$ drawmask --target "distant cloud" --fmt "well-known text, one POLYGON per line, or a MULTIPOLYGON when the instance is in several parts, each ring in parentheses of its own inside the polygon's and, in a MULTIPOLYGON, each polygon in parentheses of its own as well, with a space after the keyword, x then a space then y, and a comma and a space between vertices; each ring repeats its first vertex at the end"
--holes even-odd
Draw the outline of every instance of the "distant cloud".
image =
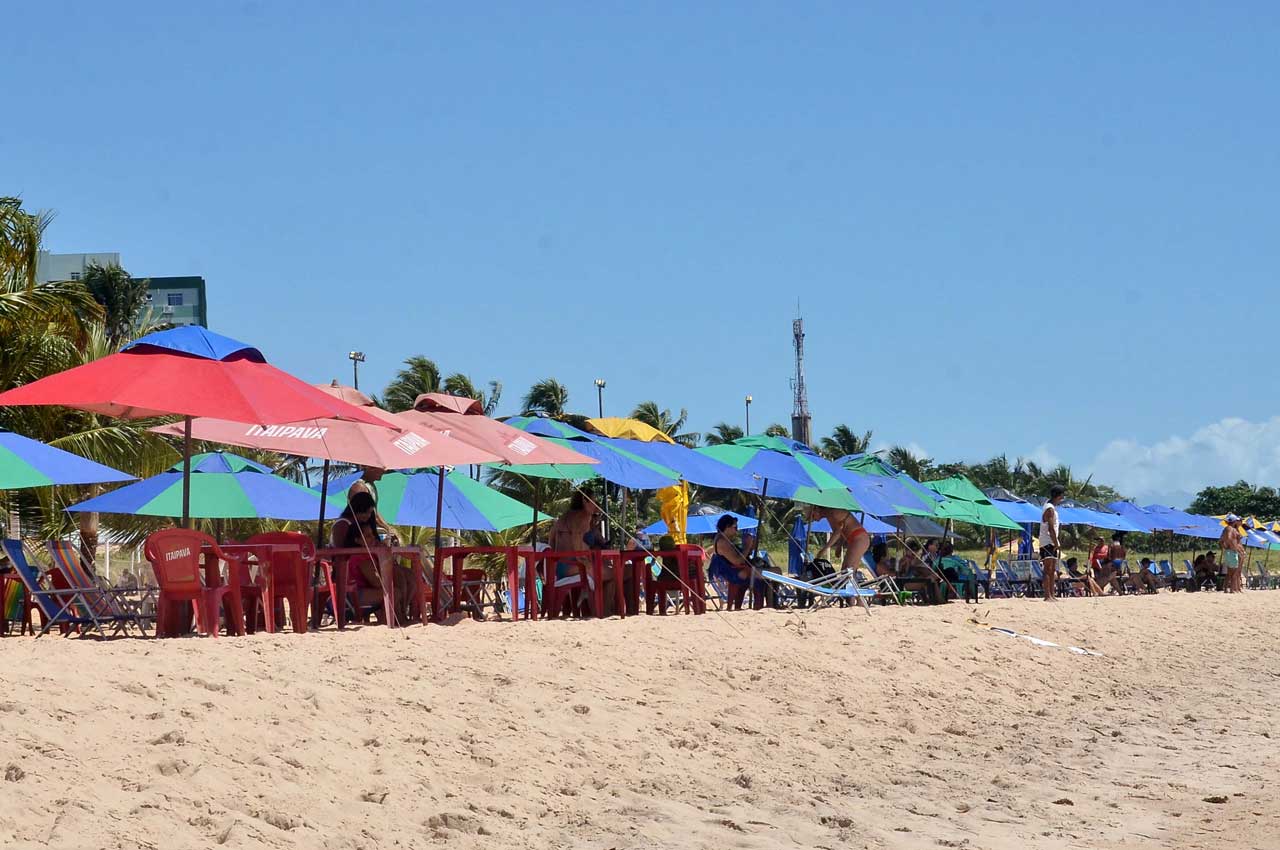
POLYGON ((1018 456, 1021 460, 1033 462, 1042 469, 1047 470, 1052 469, 1063 463, 1061 459, 1052 453, 1045 444, 1040 444, 1028 453, 1018 456))
POLYGON ((1228 484, 1243 479, 1255 484, 1275 485, 1280 482, 1280 416, 1261 422, 1252 422, 1237 418, 1227 418, 1199 429, 1189 436, 1171 436, 1148 446, 1132 440, 1114 440, 1099 452, 1090 469, 1098 482, 1109 484, 1142 503, 1158 502, 1184 508, 1204 486, 1228 484))

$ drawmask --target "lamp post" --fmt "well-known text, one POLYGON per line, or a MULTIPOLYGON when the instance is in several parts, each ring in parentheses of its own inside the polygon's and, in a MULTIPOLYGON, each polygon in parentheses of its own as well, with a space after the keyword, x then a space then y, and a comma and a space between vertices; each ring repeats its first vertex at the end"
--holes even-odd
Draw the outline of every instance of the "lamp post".
POLYGON ((366 357, 364 353, 359 351, 352 351, 347 355, 353 364, 353 388, 358 390, 358 365, 366 361, 366 357))
POLYGON ((752 402, 752 396, 748 394, 745 397, 745 412, 746 416, 745 421, 745 433, 748 437, 751 433, 750 424, 750 406, 752 402))
POLYGON ((606 385, 606 381, 602 378, 598 378, 593 381, 597 389, 598 399, 598 416, 603 419, 603 391, 606 385))

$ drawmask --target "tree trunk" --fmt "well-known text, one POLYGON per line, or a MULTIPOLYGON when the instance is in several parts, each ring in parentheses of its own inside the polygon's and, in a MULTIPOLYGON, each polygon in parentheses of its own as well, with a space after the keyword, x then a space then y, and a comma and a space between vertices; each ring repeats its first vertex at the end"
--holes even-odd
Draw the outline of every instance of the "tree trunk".
MULTIPOLYGON (((99 540, 99 514, 95 512, 81 512, 79 516, 81 562, 93 568, 96 563, 96 556, 99 540)), ((100 493, 100 485, 92 484, 81 487, 85 494, 85 499, 92 498, 100 493)))

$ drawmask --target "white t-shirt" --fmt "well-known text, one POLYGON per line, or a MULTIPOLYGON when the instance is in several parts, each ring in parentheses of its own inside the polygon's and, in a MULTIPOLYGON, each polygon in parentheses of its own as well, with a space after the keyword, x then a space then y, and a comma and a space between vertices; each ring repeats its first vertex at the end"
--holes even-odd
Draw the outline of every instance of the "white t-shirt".
POLYGON ((1045 502, 1045 509, 1049 519, 1048 523, 1042 520, 1040 526, 1039 543, 1041 547, 1055 545, 1055 541, 1058 537, 1059 527, 1059 516, 1056 506, 1051 502, 1045 502))

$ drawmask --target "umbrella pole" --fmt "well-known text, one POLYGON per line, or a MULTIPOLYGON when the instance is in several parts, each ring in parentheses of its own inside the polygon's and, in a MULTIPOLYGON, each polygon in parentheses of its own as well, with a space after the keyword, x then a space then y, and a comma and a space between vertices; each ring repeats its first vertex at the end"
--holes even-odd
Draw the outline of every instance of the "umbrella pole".
MULTIPOLYGON (((438 469, 438 479, 437 502, 434 542, 432 588, 433 614, 433 619, 440 621, 443 613, 440 603, 440 596, 443 573, 443 568, 440 557, 442 530, 442 513, 445 477, 445 467, 441 465, 438 469)), ((458 604, 458 600, 453 600, 454 604, 458 604)))
POLYGON ((184 422, 183 467, 182 514, 181 528, 190 528, 190 488, 192 444, 192 416, 185 416, 184 422))
MULTIPOLYGON (((319 514, 316 535, 316 549, 323 548, 324 526, 326 510, 330 460, 326 458, 323 462, 319 514)), ((317 558, 313 566, 312 587, 312 598, 311 629, 314 631, 319 629, 321 613, 319 602, 321 571, 321 561, 317 558)), ((345 599, 333 599, 335 622, 339 621, 337 606, 341 604, 345 605, 345 599)))
MULTIPOLYGON (((768 480, 766 477, 763 482, 760 500, 760 506, 756 533, 753 543, 752 560, 758 557, 759 550, 765 523, 765 516, 768 480)), ((755 569, 754 564, 750 565, 748 590, 751 595, 751 606, 754 610, 757 593, 755 569)))
POLYGON ((540 492, 540 479, 535 478, 533 482, 533 514, 531 528, 531 546, 536 549, 538 542, 538 523, 540 492))

